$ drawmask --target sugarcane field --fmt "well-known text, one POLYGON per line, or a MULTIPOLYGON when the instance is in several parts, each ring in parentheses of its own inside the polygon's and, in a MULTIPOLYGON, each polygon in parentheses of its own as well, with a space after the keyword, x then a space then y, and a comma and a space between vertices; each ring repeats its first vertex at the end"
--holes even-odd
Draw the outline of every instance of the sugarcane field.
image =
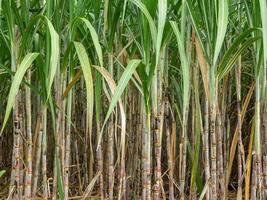
POLYGON ((267 0, 0 0, 0 200, 179 200, 267 200, 267 0))

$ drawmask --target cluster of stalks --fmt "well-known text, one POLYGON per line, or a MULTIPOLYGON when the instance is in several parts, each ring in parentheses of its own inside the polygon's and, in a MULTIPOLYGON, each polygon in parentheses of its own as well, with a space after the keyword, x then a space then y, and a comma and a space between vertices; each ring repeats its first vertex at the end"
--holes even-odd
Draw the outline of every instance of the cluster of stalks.
POLYGON ((266 83, 267 51, 267 0, 68 0, 0 0, 0 171, 0 198, 11 199, 156 199, 205 199, 209 200, 222 199, 267 199, 267 87, 266 83))

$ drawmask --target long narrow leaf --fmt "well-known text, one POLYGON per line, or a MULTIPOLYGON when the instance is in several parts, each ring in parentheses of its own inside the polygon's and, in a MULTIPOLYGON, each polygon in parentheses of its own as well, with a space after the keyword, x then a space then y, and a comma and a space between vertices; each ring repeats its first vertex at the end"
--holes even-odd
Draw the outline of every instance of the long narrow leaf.
POLYGON ((131 0, 142 12, 145 16, 148 21, 149 25, 152 38, 153 43, 156 44, 157 38, 156 40, 157 36, 157 32, 155 24, 152 17, 151 16, 145 5, 139 0, 131 0))
POLYGON ((24 58, 21 63, 18 67, 18 69, 15 74, 10 90, 8 97, 7 105, 5 114, 4 119, 3 125, 1 129, 1 133, 2 133, 9 117, 11 111, 14 104, 14 101, 17 94, 18 93, 21 82, 27 70, 32 64, 39 54, 37 53, 28 53, 24 58))
POLYGON ((217 36, 216 40, 215 47, 213 59, 213 66, 215 66, 216 65, 219 54, 224 40, 227 28, 228 20, 228 5, 227 0, 220 0, 219 3, 218 8, 219 6, 218 19, 217 18, 218 22, 217 36))
POLYGON ((80 18, 76 18, 72 24, 72 29, 75 29, 73 30, 71 31, 75 31, 76 26, 77 26, 79 21, 84 22, 84 23, 87 27, 88 28, 91 35, 92 40, 97 53, 98 59, 101 67, 102 65, 103 67, 103 59, 102 50, 99 40, 98 36, 94 28, 91 23, 87 19, 79 17, 80 18))
POLYGON ((74 42, 74 45, 80 62, 84 77, 85 81, 86 89, 87 104, 86 102, 87 108, 87 121, 88 125, 87 130, 90 136, 91 136, 92 128, 93 113, 94 99, 94 95, 93 80, 92 76, 91 67, 88 56, 86 52, 85 47, 79 42, 74 42))
POLYGON ((185 50, 184 41, 182 41, 181 35, 177 25, 174 21, 171 21, 170 23, 172 27, 176 37, 179 51, 180 55, 182 71, 183 85, 183 118, 185 118, 185 113, 187 109, 187 107, 189 103, 189 96, 190 82, 189 65, 185 50))
POLYGON ((158 3, 158 29, 157 34, 156 51, 156 67, 158 62, 161 46, 163 35, 163 33, 165 25, 167 12, 167 0, 159 0, 158 3))
MULTIPOLYGON (((102 129, 101 134, 102 135, 104 128, 105 125, 111 114, 113 110, 120 98, 122 94, 133 74, 136 68, 140 63, 141 61, 137 59, 133 59, 135 60, 130 60, 122 75, 114 92, 114 94, 112 98, 110 103, 109 108, 106 114, 102 129)), ((99 141, 98 144, 99 146, 99 141)))

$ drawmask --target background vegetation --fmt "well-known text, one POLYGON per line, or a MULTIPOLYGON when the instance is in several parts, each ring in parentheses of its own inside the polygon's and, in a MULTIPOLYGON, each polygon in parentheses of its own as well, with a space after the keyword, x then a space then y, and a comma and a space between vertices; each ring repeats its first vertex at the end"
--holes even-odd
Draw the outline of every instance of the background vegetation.
POLYGON ((267 47, 267 4, 266 0, 65 0, 0 0, 0 197, 7 199, 158 199, 267 199, 267 95, 266 75, 267 47))

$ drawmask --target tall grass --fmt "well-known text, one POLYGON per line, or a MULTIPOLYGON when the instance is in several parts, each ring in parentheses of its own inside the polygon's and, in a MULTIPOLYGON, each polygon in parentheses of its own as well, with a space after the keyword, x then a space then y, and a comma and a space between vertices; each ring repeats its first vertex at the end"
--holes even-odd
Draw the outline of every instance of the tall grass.
POLYGON ((68 1, 64 0, 0 0, 0 92, 0 198, 17 199, 172 199, 266 199, 267 175, 267 122, 266 89, 267 33, 266 0, 156 0, 107 0, 99 1, 77 0, 68 1))

